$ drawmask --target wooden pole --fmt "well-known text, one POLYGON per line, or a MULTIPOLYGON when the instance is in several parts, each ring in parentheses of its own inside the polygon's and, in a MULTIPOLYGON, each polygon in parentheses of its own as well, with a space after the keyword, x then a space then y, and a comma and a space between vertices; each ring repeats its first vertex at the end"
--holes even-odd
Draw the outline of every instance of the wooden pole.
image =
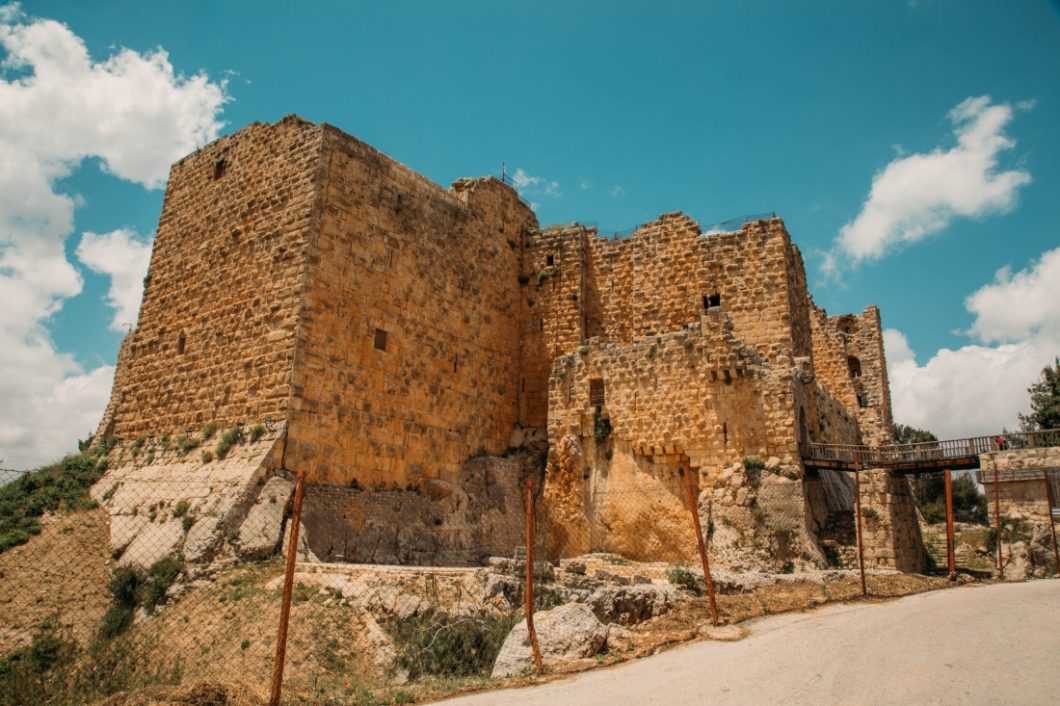
POLYGON ((995 511, 996 553, 996 559, 998 574, 999 578, 1004 578, 1002 559, 1002 531, 1000 515, 1000 487, 998 470, 996 465, 994 469, 995 511))
POLYGON ((528 478, 525 488, 526 552, 525 558, 526 566, 525 612, 529 639, 532 650, 536 673, 540 675, 543 669, 543 664, 533 618, 533 576, 535 533, 535 511, 533 497, 533 478, 528 478))
POLYGON ((290 522, 291 531, 287 551, 285 572, 281 605, 281 611, 273 673, 270 706, 279 706, 281 695, 284 669, 286 646, 297 554, 301 512, 304 492, 305 470, 297 472, 294 500, 290 522))
POLYGON ((1060 577, 1060 549, 1058 549, 1055 522, 1053 516, 1053 500, 1048 470, 1043 470, 1043 476, 1046 494, 1047 506, 1046 510, 1050 525, 1054 555, 1054 570, 1057 576, 1060 577))
POLYGON ((861 586, 863 595, 867 595, 867 587, 865 573, 863 550, 863 539, 861 502, 860 481, 860 464, 854 467, 855 479, 856 515, 856 532, 858 556, 861 586))
POLYGON ((951 581, 955 580, 956 576, 955 557, 955 544, 954 521, 953 498, 951 473, 949 469, 944 469, 945 500, 946 502, 946 534, 948 566, 948 576, 951 581))
POLYGON ((691 479, 692 469, 689 467, 682 469, 691 510, 698 549, 701 561, 708 598, 712 624, 716 626, 719 624, 719 616, 716 602, 715 589, 709 566, 709 560, 703 536, 696 498, 691 479))

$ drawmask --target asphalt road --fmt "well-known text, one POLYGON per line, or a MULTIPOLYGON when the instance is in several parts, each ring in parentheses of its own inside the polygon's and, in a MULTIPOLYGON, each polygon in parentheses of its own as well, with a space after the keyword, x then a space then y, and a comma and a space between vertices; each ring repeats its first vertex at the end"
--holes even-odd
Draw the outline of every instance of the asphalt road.
POLYGON ((652 657, 529 688, 487 692, 441 702, 448 706, 554 706, 575 704, 579 706, 729 704, 903 704, 1060 704, 1060 580, 1042 580, 1029 583, 962 587, 916 595, 888 602, 828 606, 813 612, 775 616, 748 624, 751 634, 740 642, 702 641, 652 657))

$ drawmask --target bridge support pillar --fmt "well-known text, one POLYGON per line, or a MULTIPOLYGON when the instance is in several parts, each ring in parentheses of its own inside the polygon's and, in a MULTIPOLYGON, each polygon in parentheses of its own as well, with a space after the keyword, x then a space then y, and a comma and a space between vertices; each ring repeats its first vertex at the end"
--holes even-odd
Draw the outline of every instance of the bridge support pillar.
POLYGON ((867 469, 861 472, 859 493, 864 524, 863 539, 866 566, 870 568, 891 568, 906 572, 923 572, 927 565, 927 556, 920 531, 913 494, 908 479, 904 476, 882 469, 867 469))

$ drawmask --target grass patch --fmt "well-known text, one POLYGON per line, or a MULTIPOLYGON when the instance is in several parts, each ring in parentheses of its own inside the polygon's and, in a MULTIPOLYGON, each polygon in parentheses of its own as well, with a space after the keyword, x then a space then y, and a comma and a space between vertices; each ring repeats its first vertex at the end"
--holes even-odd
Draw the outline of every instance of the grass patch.
POLYGON ((249 428, 248 433, 249 441, 252 443, 256 442, 265 432, 265 428, 260 424, 255 424, 249 428))
POLYGON ((89 497, 88 490, 102 475, 105 466, 97 450, 69 456, 56 463, 24 475, 0 488, 0 553, 27 542, 32 536, 41 533, 39 518, 46 513, 53 513, 61 510, 67 512, 97 507, 97 503, 89 497))
POLYGON ((422 614, 402 619, 393 619, 383 626, 393 640, 399 654, 397 665, 407 670, 412 679, 427 677, 462 677, 489 674, 501 646, 515 623, 515 615, 490 615, 485 613, 468 616, 453 616, 433 608, 422 614))

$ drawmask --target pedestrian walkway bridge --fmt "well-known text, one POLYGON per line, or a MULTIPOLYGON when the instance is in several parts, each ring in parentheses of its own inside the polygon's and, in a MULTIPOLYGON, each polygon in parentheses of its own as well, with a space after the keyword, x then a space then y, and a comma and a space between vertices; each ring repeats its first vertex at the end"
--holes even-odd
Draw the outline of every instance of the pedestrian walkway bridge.
POLYGON ((800 454, 806 468, 852 471, 863 469, 886 469, 909 474, 942 469, 957 470, 980 468, 979 454, 1002 450, 1053 447, 1060 447, 1060 429, 1032 432, 1006 432, 1001 434, 949 440, 879 446, 805 443, 800 446, 800 454))

